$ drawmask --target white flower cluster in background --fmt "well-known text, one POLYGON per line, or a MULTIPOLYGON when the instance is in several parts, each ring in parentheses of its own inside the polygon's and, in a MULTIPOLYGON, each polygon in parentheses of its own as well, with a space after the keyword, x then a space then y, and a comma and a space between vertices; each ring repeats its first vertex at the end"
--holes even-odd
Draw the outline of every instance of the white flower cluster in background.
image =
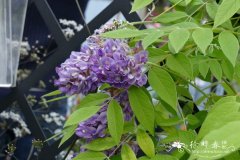
POLYGON ((4 111, 0 113, 0 119, 3 120, 11 120, 16 123, 20 125, 18 125, 12 129, 15 135, 15 137, 19 138, 22 137, 27 134, 31 134, 31 133, 27 126, 25 122, 20 115, 11 111, 4 111))
POLYGON ((62 30, 66 38, 70 38, 74 36, 76 32, 78 32, 84 27, 80 24, 76 24, 78 23, 72 20, 63 19, 59 19, 59 21, 63 29, 62 30))
POLYGON ((63 122, 65 121, 65 117, 55 112, 51 112, 48 114, 42 114, 42 117, 46 123, 54 123, 58 126, 63 126, 63 122))
POLYGON ((22 41, 21 43, 20 52, 21 58, 25 57, 29 55, 30 47, 29 43, 26 41, 22 41))
MULTIPOLYGON (((59 154, 56 158, 57 160, 60 159, 62 160, 65 156, 67 152, 65 151, 60 152, 59 154)), ((72 151, 70 151, 70 152, 67 156, 65 160, 72 160, 74 156, 74 152, 72 151)))

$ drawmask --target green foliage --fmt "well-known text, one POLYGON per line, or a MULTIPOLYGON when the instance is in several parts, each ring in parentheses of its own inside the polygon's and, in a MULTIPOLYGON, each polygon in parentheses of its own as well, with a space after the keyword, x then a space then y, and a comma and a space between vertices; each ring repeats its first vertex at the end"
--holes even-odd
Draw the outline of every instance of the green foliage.
POLYGON ((148 96, 142 88, 138 88, 133 86, 128 90, 129 99, 131 107, 138 120, 146 130, 148 130, 152 135, 154 132, 154 110, 153 106, 148 97, 148 96))
POLYGON ((89 94, 81 100, 79 107, 78 105, 77 108, 86 107, 101 105, 108 97, 109 99, 109 95, 102 93, 96 93, 92 94, 89 94))
POLYGON ((97 106, 93 106, 89 107, 86 107, 80 108, 74 112, 70 116, 67 120, 65 124, 65 127, 77 124, 88 119, 89 118, 99 111, 101 107, 97 106), (79 116, 80 115, 82 116, 79 116))
POLYGON ((217 60, 211 60, 209 63, 210 69, 213 75, 220 81, 221 81, 222 75, 222 71, 221 66, 217 60))
POLYGON ((191 62, 188 57, 187 57, 184 55, 180 53, 178 54, 169 56, 167 59, 167 61, 166 65, 172 70, 176 72, 180 75, 189 79, 193 79, 193 70, 191 62))
POLYGON ((82 147, 93 151, 103 151, 111 148, 117 145, 116 144, 116 143, 113 138, 108 137, 106 138, 102 138, 96 139, 85 145, 82 147))
POLYGON ((152 0, 135 0, 133 4, 131 12, 133 12, 138 10, 148 5, 154 1, 152 0))
POLYGON ((154 67, 155 68, 151 68, 151 69, 149 72, 149 82, 152 88, 155 90, 162 100, 169 104, 176 112, 177 110, 177 97, 176 86, 172 78, 169 74, 169 73, 162 69, 154 67))
POLYGON ((79 154, 72 160, 104 160, 106 157, 106 155, 101 152, 84 152, 79 154))
POLYGON ((214 27, 216 27, 220 25, 230 18, 239 10, 240 6, 240 1, 238 0, 223 0, 219 7, 218 7, 216 15, 214 22, 214 27))
POLYGON ((121 156, 122 160, 137 160, 135 153, 134 153, 129 145, 125 144, 124 144, 121 149, 121 156))
POLYGON ((142 41, 143 48, 145 49, 149 46, 154 42, 160 38, 162 35, 163 37, 163 32, 161 31, 154 31, 150 33, 148 33, 150 34, 146 36, 142 41))
POLYGON ((152 158, 153 157, 155 156, 155 149, 154 144, 150 136, 144 131, 140 129, 138 129, 137 136, 136 134, 138 144, 142 150, 147 156, 152 158))
POLYGON ((173 47, 174 52, 177 53, 183 48, 190 36, 190 34, 188 30, 186 29, 177 29, 173 31, 169 34, 169 45, 173 47))
POLYGON ((120 105, 114 100, 112 100, 109 105, 108 107, 107 114, 108 128, 111 135, 117 144, 118 142, 119 144, 121 137, 121 136, 123 132, 124 123, 124 119, 122 109, 120 105))
POLYGON ((59 147, 71 137, 75 134, 75 131, 77 127, 77 125, 70 125, 72 126, 65 127, 62 132, 63 136, 59 145, 59 147))
POLYGON ((239 44, 238 40, 232 33, 228 31, 224 31, 219 34, 219 38, 218 40, 222 50, 224 54, 229 60, 232 64, 234 66, 235 66, 236 60, 238 54, 239 48, 239 44))
MULTIPOLYGON (((76 110, 68 119, 62 132, 63 136, 60 146, 62 144, 74 134, 77 124, 89 118, 99 111, 104 102, 107 107, 107 114, 108 128, 105 133, 111 137, 96 139, 85 145, 83 147, 90 151, 79 154, 75 159, 89 159, 130 160, 155 160, 164 159, 168 160, 185 159, 197 159, 201 160, 206 159, 239 159, 239 153, 235 151, 240 148, 239 128, 240 122, 240 103, 238 95, 240 80, 240 60, 238 56, 239 52, 240 28, 239 30, 240 18, 240 0, 169 0, 171 7, 148 21, 144 21, 124 23, 116 30, 105 32, 101 36, 109 38, 127 39, 131 46, 135 46, 136 42, 141 41, 144 49, 148 51, 148 61, 145 65, 145 71, 148 78, 148 83, 142 87, 132 86, 128 88, 115 89, 108 84, 104 84, 97 89, 104 91, 109 91, 110 94, 98 93, 89 94, 81 100, 76 110), (127 92, 131 108, 133 112, 133 118, 129 121, 124 121, 124 109, 117 101, 113 100, 117 94, 124 92, 127 92), (234 149, 225 150, 216 154, 209 148, 210 152, 203 152, 206 146, 201 145, 197 145, 191 148, 192 143, 202 144, 206 141, 212 145, 216 142, 227 141, 228 145, 233 147, 234 149), (145 155, 138 157, 134 152, 132 148, 132 141, 135 141, 145 155), (134 25, 141 25, 146 24, 158 23, 160 27, 140 30, 134 25), (186 145, 178 149, 172 149, 170 153, 166 145, 172 146, 173 142, 178 142, 186 145), (114 156, 107 157, 102 152, 113 147, 115 151, 114 156), (209 86, 202 87, 194 81, 198 79, 210 82, 209 86), (224 95, 215 94, 216 86, 222 86, 224 90, 224 95), (192 88, 199 93, 200 97, 189 94, 192 88), (91 152, 93 151, 103 151, 101 152, 91 152), (210 93, 206 91, 210 89, 210 93)), ((135 0, 131 12, 137 11, 153 3, 153 0, 135 0)), ((58 91, 53 92, 43 96, 43 98, 62 94, 58 91)))
POLYGON ((174 22, 178 20, 181 20, 188 17, 188 16, 185 12, 179 11, 175 11, 177 12, 170 12, 165 14, 161 14, 153 19, 154 21, 166 24, 169 23, 174 22))
POLYGON ((221 149, 217 150, 221 153, 215 154, 217 153, 201 153, 200 157, 198 154, 195 154, 200 151, 200 152, 204 150, 204 146, 199 145, 194 151, 190 158, 190 160, 195 158, 208 157, 208 159, 218 159, 223 157, 228 154, 237 150, 240 148, 240 139, 238 135, 233 133, 239 133, 240 131, 239 124, 240 126, 240 122, 238 119, 237 121, 233 121, 228 123, 224 125, 221 125, 220 128, 213 130, 206 135, 202 140, 202 142, 206 141, 211 144, 213 144, 217 142, 221 142, 226 141, 228 145, 230 144, 232 145, 226 147, 232 147, 230 148, 225 149, 221 149))
POLYGON ((118 29, 120 30, 116 30, 108 32, 102 34, 103 37, 114 38, 129 38, 141 36, 146 35, 146 32, 140 31, 136 29, 118 29))
POLYGON ((47 94, 40 96, 43 97, 48 97, 55 96, 63 93, 59 90, 54 90, 56 91, 53 91, 47 94))
POLYGON ((200 29, 196 29, 192 34, 193 39, 194 41, 197 45, 201 51, 202 53, 206 54, 206 50, 207 48, 211 43, 213 39, 213 33, 211 29, 209 28, 198 28, 200 29))

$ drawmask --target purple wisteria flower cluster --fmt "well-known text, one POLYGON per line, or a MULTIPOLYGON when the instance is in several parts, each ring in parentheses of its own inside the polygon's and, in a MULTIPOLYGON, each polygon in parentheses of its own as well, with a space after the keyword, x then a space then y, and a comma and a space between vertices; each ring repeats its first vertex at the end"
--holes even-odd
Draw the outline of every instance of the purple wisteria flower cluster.
POLYGON ((147 83, 147 77, 144 71, 144 65, 147 61, 147 51, 143 50, 141 45, 139 42, 136 47, 132 48, 128 45, 127 40, 113 39, 109 39, 103 38, 98 34, 102 32, 97 30, 97 33, 87 39, 86 43, 84 43, 80 51, 81 52, 72 52, 69 59, 68 59, 58 67, 56 69, 59 79, 55 80, 55 85, 58 86, 61 91, 70 95, 79 93, 86 94, 95 90, 99 86, 104 83, 109 83, 112 87, 121 88, 127 88, 131 86, 131 85, 142 86, 147 83))
MULTIPOLYGON (((94 35, 90 36, 82 46, 79 52, 72 52, 70 56, 61 66, 56 68, 56 71, 59 77, 55 82, 55 85, 58 86, 60 91, 69 95, 77 94, 81 94, 85 95, 96 90, 100 86, 105 83, 109 84, 114 91, 121 91, 116 95, 108 92, 120 105, 122 107, 125 121, 129 121, 133 118, 133 113, 131 109, 126 89, 133 85, 138 86, 144 86, 147 82, 147 77, 144 71, 145 69, 144 65, 147 62, 148 54, 143 48, 140 42, 137 43, 135 47, 130 47, 127 39, 110 39, 101 37, 101 33, 112 29, 116 29, 118 25, 114 24, 113 26, 105 26, 95 31, 94 35)), ((102 103, 102 108, 93 116, 87 120, 78 124, 76 131, 76 135, 80 138, 82 138, 89 142, 95 139, 109 136, 107 132, 107 107, 108 103, 102 103)), ((132 148, 138 149, 134 144, 132 148)))
MULTIPOLYGON (((79 123, 79 124, 76 130, 76 135, 81 138, 83 138, 88 141, 90 141, 97 138, 101 138, 106 136, 107 122, 107 105, 105 102, 99 112, 87 120, 83 122, 79 123)), ((119 102, 120 106, 123 108, 124 118, 126 121, 130 121, 132 119, 133 113, 131 109, 127 94, 127 92, 125 91, 116 96, 115 100, 119 102)))
MULTIPOLYGON (((110 135, 106 132, 107 128, 107 105, 105 102, 99 112, 90 118, 83 122, 79 123, 79 124, 76 130, 76 134, 79 138, 83 138, 86 142, 90 142, 95 139, 99 138, 103 138, 108 136, 110 135)), ((125 91, 121 93, 114 98, 120 105, 123 109, 124 117, 125 121, 131 121, 133 117, 133 112, 131 109, 128 97, 127 91, 125 91)), ((139 149, 139 147, 135 141, 130 141, 129 144, 135 153, 137 153, 139 149)), ((104 152, 108 155, 112 155, 114 153, 113 151, 117 148, 115 147, 112 148, 104 152)), ((82 147, 80 147, 80 151, 82 152, 86 151, 86 149, 82 147)))

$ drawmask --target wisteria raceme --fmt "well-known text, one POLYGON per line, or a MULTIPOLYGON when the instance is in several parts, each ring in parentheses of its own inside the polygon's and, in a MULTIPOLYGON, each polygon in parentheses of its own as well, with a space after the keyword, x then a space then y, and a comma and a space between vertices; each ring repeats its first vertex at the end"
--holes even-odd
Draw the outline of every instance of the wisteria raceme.
POLYGON ((94 90, 103 83, 107 83, 114 87, 119 88, 127 88, 131 86, 131 85, 142 86, 147 83, 147 77, 144 72, 144 65, 147 61, 147 51, 143 50, 139 42, 136 47, 132 48, 128 45, 127 40, 113 39, 108 39, 100 37, 98 34, 104 31, 97 31, 100 32, 89 37, 82 47, 80 52, 72 52, 71 57, 61 64, 61 66, 56 68, 57 74, 58 72, 59 79, 55 81, 55 85, 57 85, 61 91, 70 95, 79 93, 86 94, 94 90))
POLYGON ((112 39, 106 39, 103 44, 103 47, 94 49, 91 58, 93 65, 91 65, 91 69, 97 76, 99 80, 103 83, 107 83, 114 87, 121 88, 127 88, 131 86, 131 85, 142 86, 147 83, 147 77, 143 71, 144 67, 144 63, 146 63, 147 59, 147 51, 141 51, 135 54, 134 52, 128 45, 124 40, 112 39))
MULTIPOLYGON (((141 43, 137 43, 135 47, 130 47, 127 39, 111 39, 102 37, 99 35, 110 28, 108 26, 95 31, 94 35, 90 36, 82 46, 80 52, 72 52, 70 57, 56 69, 59 78, 55 81, 55 85, 58 86, 61 91, 70 95, 80 93, 85 95, 96 90, 101 85, 105 83, 110 84, 111 88, 119 93, 111 95, 121 106, 124 114, 125 121, 129 121, 132 119, 133 115, 128 98, 127 91, 117 90, 119 89, 126 89, 133 85, 137 86, 141 86, 145 85, 147 81, 147 77, 144 71, 145 69, 144 65, 147 61, 148 55, 147 51, 143 50, 141 43)), ((107 108, 108 103, 103 103, 100 111, 90 118, 83 122, 80 122, 76 130, 76 135, 80 138, 82 138, 89 142, 97 138, 109 136, 106 131, 107 129, 107 108)), ((133 147, 137 153, 138 146, 133 143, 133 147)), ((109 154, 111 154, 111 150, 109 150, 109 154)), ((115 26, 110 26, 113 29, 115 26)))
POLYGON ((98 80, 95 74, 89 70, 89 64, 90 54, 85 47, 83 49, 84 52, 80 51, 81 52, 72 52, 70 58, 65 61, 65 62, 61 64, 61 66, 56 68, 57 74, 58 72, 59 79, 55 80, 55 85, 57 85, 62 92, 65 93, 70 94, 70 95, 79 93, 86 94, 96 89, 98 84, 98 80))
POLYGON ((88 141, 89 141, 96 138, 104 137, 106 135, 105 131, 107 127, 107 118, 106 116, 107 106, 103 106, 101 110, 96 114, 87 120, 83 122, 79 123, 78 128, 76 130, 76 134, 78 137, 86 139, 88 141))
MULTIPOLYGON (((104 137, 106 136, 107 122, 107 104, 104 103, 103 106, 100 111, 90 118, 83 122, 79 123, 79 124, 76 130, 76 135, 81 138, 83 138, 88 141, 89 141, 93 139, 104 137)), ((126 121, 130 121, 132 119, 133 113, 131 109, 130 104, 128 100, 127 92, 121 92, 117 97, 116 95, 115 100, 119 102, 119 103, 123 109, 124 117, 126 121)))
MULTIPOLYGON (((76 130, 76 134, 79 138, 83 138, 86 142, 90 142, 95 139, 99 138, 103 138, 109 136, 106 132, 107 126, 107 105, 106 101, 100 111, 90 118, 83 122, 79 123, 79 124, 76 130)), ((132 120, 133 114, 132 110, 131 109, 128 97, 127 91, 124 91, 113 98, 119 103, 123 110, 124 116, 125 121, 129 121, 132 120)), ((130 141, 129 144, 135 153, 137 153, 139 149, 139 147, 135 141, 130 141)), ((117 147, 114 147, 110 149, 105 151, 105 154, 111 156, 113 155, 116 148, 117 147)), ((85 148, 81 147, 80 148, 80 152, 85 152, 86 150, 85 148)))

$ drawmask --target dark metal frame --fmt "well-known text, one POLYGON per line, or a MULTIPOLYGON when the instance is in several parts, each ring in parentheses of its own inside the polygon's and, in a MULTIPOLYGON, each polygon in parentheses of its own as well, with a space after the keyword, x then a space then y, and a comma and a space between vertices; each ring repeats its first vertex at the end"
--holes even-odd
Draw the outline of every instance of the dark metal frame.
MULTIPOLYGON (((38 10, 45 22, 50 32, 54 38, 58 46, 48 58, 43 65, 39 66, 31 75, 15 88, 12 88, 10 93, 0 101, 1 106, 0 108, 0 112, 8 108, 15 101, 17 101, 25 117, 27 124, 31 131, 33 136, 37 139, 45 140, 46 138, 43 131, 38 122, 33 111, 29 105, 25 95, 27 95, 31 87, 38 83, 38 81, 54 71, 55 67, 65 60, 73 50, 77 49, 80 45, 89 35, 87 28, 85 27, 73 37, 68 41, 65 37, 57 20, 47 1, 48 0, 31 0, 36 6, 38 10)), ((121 12, 128 21, 139 21, 140 19, 136 13, 128 14, 131 9, 131 4, 129 0, 113 0, 111 4, 108 6, 89 23, 88 22, 88 26, 91 32, 98 28, 105 23, 115 15, 120 12, 121 12)), ((59 148, 58 147, 60 140, 57 141, 52 144, 45 143, 43 148, 40 153, 38 159, 43 160, 54 160, 56 155, 66 148, 74 141, 74 136, 65 143, 59 148)))

